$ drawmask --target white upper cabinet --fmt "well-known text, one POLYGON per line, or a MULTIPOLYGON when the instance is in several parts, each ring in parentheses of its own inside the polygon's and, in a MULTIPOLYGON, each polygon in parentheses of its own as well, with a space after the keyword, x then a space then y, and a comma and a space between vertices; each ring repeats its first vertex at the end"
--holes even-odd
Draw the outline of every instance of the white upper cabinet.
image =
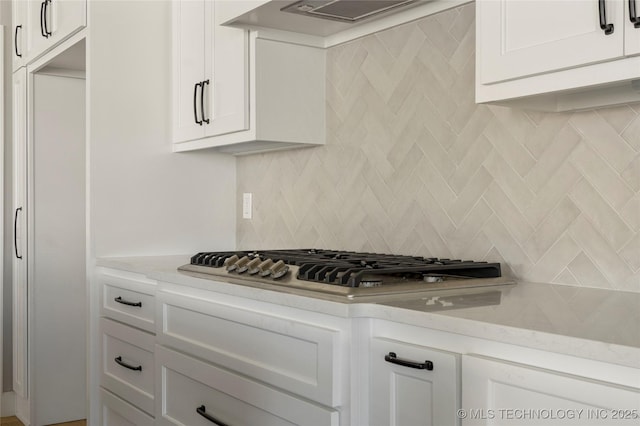
POLYGON ((480 72, 481 82, 485 84, 618 58, 623 56, 623 3, 619 1, 575 0, 541 0, 534 1, 493 0, 483 2, 479 17, 483 26, 480 42, 482 46, 481 68, 480 72), (600 7, 605 12, 606 20, 605 28, 611 28, 611 31, 600 29, 600 7))
POLYGON ((26 60, 34 59, 74 33, 86 26, 86 0, 27 0, 26 5, 26 28, 24 28, 26 39, 22 42, 25 46, 26 60))
POLYGON ((247 130, 247 66, 245 58, 248 45, 248 36, 247 31, 216 26, 216 15, 217 3, 206 1, 187 1, 174 1, 173 23, 175 28, 173 42, 174 59, 173 63, 174 81, 174 142, 181 142, 238 131, 247 130))
POLYGON ((628 5, 625 9, 625 16, 624 20, 625 24, 625 55, 640 55, 640 0, 628 0, 628 5))
POLYGON ((205 1, 175 1, 173 5, 173 110, 174 124, 173 128, 174 142, 178 142, 205 137, 205 130, 198 115, 199 109, 199 96, 198 89, 205 79, 205 1))
POLYGON ((586 108, 640 100, 640 93, 631 83, 640 76, 640 30, 631 22, 637 0, 478 0, 476 4, 477 18, 477 73, 476 102, 499 102, 517 100, 511 104, 534 105, 539 109, 561 110, 586 108))
POLYGON ((26 44, 27 35, 25 31, 27 27, 26 22, 26 10, 27 3, 23 1, 15 1, 12 3, 13 43, 13 71, 16 71, 20 67, 25 65, 27 56, 26 52, 27 42, 26 44))
POLYGON ((179 0, 173 2, 172 110, 174 152, 210 148, 235 154, 259 152, 293 147, 324 144, 325 134, 325 50, 266 39, 254 31, 222 26, 220 21, 229 15, 227 10, 234 2, 203 0, 179 0))

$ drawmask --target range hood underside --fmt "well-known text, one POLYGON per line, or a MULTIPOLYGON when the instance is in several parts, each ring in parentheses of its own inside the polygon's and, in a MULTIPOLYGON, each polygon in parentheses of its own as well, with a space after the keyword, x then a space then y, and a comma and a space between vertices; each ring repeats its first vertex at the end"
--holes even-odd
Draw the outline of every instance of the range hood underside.
MULTIPOLYGON (((472 0, 422 0, 406 1, 394 0, 390 1, 364 0, 357 0, 363 4, 353 9, 353 4, 349 5, 347 0, 332 2, 325 0, 305 0, 313 3, 317 6, 315 14, 325 13, 324 19, 310 14, 290 13, 282 9, 295 7, 299 3, 294 0, 273 0, 260 2, 259 6, 235 16, 226 18, 223 24, 247 29, 284 31, 323 41, 319 43, 308 43, 320 47, 328 47, 436 13, 470 2, 472 0), (367 15, 354 21, 348 18, 342 19, 336 19, 325 16, 330 14, 335 15, 338 7, 342 9, 339 13, 354 17, 367 15), (379 13, 370 14, 370 12, 382 8, 392 6, 394 3, 399 6, 389 8, 379 13)), ((296 42, 302 42, 299 38, 296 42)))
POLYGON ((349 23, 361 21, 384 13, 388 13, 399 7, 409 5, 417 0, 300 0, 282 8, 282 11, 310 17, 315 17, 321 19, 328 19, 342 21, 349 23))

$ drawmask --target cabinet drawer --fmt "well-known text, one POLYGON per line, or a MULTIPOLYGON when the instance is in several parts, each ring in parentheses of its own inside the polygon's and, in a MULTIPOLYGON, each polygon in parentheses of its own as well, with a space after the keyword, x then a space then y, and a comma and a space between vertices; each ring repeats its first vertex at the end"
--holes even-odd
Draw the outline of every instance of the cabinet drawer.
POLYGON ((225 424, 237 426, 304 425, 319 425, 326 426, 339 424, 339 416, 338 412, 297 398, 228 371, 157 345, 156 350, 158 364, 157 375, 159 384, 157 392, 163 392, 157 398, 158 425, 213 426, 214 419, 225 424), (204 415, 212 417, 207 419, 204 415))
MULTIPOLYGON (((590 425, 637 425, 640 408, 640 389, 628 387, 565 373, 478 355, 462 355, 463 408, 470 414, 463 422, 463 426, 485 426, 498 424, 505 425, 532 426, 565 424, 585 426, 590 425), (557 416, 565 413, 572 416, 561 420, 557 416), (485 415, 476 415, 482 411, 485 415)), ((640 385, 640 374, 636 374, 634 381, 640 385)))
POLYGON ((416 425, 459 425, 460 420, 456 418, 456 411, 460 406, 459 373, 459 355, 426 347, 389 339, 373 338, 371 344, 370 385, 370 401, 369 420, 371 425, 397 425, 401 426, 416 425), (425 364, 430 361, 432 369, 420 369, 418 364, 425 364), (404 365, 406 360, 415 364, 404 365), (395 358, 388 356, 395 353, 395 358))
POLYGON ((102 358, 101 385, 149 413, 153 413, 154 405, 154 336, 150 334, 107 319, 101 318, 101 354, 102 358))
POLYGON ((338 342, 340 331, 316 326, 291 318, 277 317, 214 302, 210 300, 197 299, 177 294, 160 292, 158 296, 161 309, 162 321, 158 320, 158 335, 160 343, 192 354, 259 380, 328 406, 340 406, 340 354, 338 342))
POLYGON ((125 401, 105 390, 101 388, 100 392, 101 404, 100 420, 102 426, 152 426, 155 424, 153 418, 139 410, 125 401))
POLYGON ((108 274, 102 274, 99 278, 102 284, 102 315, 128 324, 141 329, 151 332, 155 332, 155 285, 153 281, 149 280, 135 280, 108 274))

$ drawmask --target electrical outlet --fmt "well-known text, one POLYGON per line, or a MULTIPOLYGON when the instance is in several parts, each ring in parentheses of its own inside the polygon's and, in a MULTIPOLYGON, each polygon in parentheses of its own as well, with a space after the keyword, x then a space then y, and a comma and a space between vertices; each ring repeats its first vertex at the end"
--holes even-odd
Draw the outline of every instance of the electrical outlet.
POLYGON ((251 219, 252 217, 252 193, 243 193, 242 215, 243 219, 251 219))

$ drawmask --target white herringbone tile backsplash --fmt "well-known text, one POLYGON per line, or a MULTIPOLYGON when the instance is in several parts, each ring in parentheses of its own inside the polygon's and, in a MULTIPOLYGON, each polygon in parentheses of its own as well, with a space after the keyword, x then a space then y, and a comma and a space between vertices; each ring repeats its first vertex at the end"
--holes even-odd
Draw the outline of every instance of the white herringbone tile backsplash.
POLYGON ((640 104, 572 113, 539 113, 474 103, 475 20, 473 3, 328 50, 327 97, 328 139, 325 147, 278 152, 238 158, 238 207, 243 192, 253 192, 254 212, 253 220, 238 220, 238 248, 279 248, 312 247, 495 261, 502 262, 506 273, 522 280, 619 289, 640 292, 640 104))

